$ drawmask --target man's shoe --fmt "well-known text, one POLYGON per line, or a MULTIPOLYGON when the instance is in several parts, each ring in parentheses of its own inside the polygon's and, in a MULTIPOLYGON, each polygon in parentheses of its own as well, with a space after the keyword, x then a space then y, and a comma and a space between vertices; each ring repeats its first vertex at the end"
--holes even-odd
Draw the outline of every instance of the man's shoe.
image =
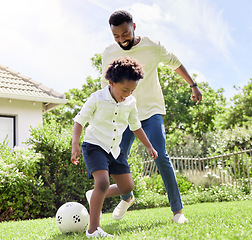
MULTIPOLYGON (((90 207, 90 201, 92 194, 94 190, 93 188, 92 190, 88 190, 86 193, 86 197, 89 205, 90 207)), ((100 220, 102 216, 102 210, 100 214, 100 220)))
POLYGON ((183 213, 178 213, 175 215, 173 215, 172 220, 172 222, 177 223, 182 223, 180 224, 187 223, 189 222, 187 218, 185 217, 183 213))
POLYGON ((98 229, 91 234, 87 232, 89 231, 87 230, 86 229, 86 234, 87 238, 95 238, 100 237, 104 238, 107 237, 111 237, 113 238, 114 236, 110 234, 109 234, 104 231, 99 227, 96 228, 98 229))
POLYGON ((125 200, 121 200, 121 201, 114 210, 112 216, 114 220, 118 221, 122 219, 125 215, 127 211, 128 208, 132 206, 135 201, 134 195, 132 195, 132 197, 130 201, 131 202, 126 202, 125 200))

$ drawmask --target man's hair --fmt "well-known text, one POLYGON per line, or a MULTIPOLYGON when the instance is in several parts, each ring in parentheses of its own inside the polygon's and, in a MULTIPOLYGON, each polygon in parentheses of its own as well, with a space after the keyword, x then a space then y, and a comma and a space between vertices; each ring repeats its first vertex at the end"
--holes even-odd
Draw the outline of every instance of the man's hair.
POLYGON ((129 23, 133 23, 133 19, 131 14, 128 12, 124 10, 119 10, 117 11, 116 11, 110 16, 109 21, 110 27, 111 25, 118 26, 124 23, 125 22, 129 23))
POLYGON ((127 57, 122 57, 124 58, 118 58, 112 61, 109 65, 107 69, 105 75, 106 80, 110 80, 115 83, 119 83, 117 82, 123 83, 125 80, 128 81, 130 80, 137 81, 143 78, 144 74, 144 72, 142 66, 135 60, 131 58, 127 57))

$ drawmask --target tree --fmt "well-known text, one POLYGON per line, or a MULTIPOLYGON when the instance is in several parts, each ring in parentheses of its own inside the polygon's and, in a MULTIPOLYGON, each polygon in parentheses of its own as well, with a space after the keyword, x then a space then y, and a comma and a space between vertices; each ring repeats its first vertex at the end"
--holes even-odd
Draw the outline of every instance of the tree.
POLYGON ((233 105, 228 109, 227 113, 224 118, 224 123, 222 128, 227 129, 236 125, 241 126, 245 125, 246 126, 251 126, 252 120, 252 78, 251 78, 247 85, 246 84, 243 88, 239 87, 236 89, 242 92, 235 95, 231 100, 233 101, 233 105))
MULTIPOLYGON (((210 130, 214 130, 215 126, 215 120, 217 115, 223 112, 226 104, 226 100, 223 95, 223 88, 216 91, 210 87, 208 83, 199 83, 199 87, 203 93, 203 100, 197 106, 195 102, 189 99, 192 93, 191 89, 182 77, 181 77, 175 72, 171 70, 166 66, 159 66, 158 71, 160 81, 164 96, 166 109, 166 114, 164 118, 166 133, 170 134, 175 132, 175 129, 181 129, 181 131, 185 131, 188 133, 195 134, 198 139, 201 140, 203 139, 203 134, 210 130)), ((193 76, 196 78, 196 75, 193 76)))

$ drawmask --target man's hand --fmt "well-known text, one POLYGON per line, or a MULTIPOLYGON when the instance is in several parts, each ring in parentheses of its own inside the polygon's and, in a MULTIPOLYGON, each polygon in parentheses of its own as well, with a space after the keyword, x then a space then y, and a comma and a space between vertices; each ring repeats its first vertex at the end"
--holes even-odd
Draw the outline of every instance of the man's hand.
POLYGON ((202 94, 197 86, 195 87, 193 87, 192 90, 193 94, 191 96, 191 100, 197 101, 196 105, 197 104, 200 103, 202 99, 202 94))

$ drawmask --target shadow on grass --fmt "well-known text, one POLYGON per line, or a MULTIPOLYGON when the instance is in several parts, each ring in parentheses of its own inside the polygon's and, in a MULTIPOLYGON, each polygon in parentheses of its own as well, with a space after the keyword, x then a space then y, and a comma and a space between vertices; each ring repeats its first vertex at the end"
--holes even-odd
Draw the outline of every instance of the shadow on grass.
MULTIPOLYGON (((110 223, 104 225, 103 229, 111 234, 119 236, 129 232, 132 233, 132 232, 136 233, 140 232, 144 230, 147 231, 157 227, 166 226, 167 226, 167 221, 153 221, 149 222, 149 221, 133 224, 131 221, 127 226, 127 221, 125 220, 121 220, 123 221, 110 223)), ((57 234, 56 236, 56 234, 50 237, 50 240, 57 240, 68 239, 66 240, 75 239, 81 239, 86 238, 85 231, 79 233, 57 234)))
POLYGON ((68 239, 66 240, 75 239, 84 239, 86 238, 85 231, 78 233, 72 233, 62 234, 64 233, 56 234, 52 235, 49 239, 50 240, 57 240, 68 239))
POLYGON ((125 220, 122 221, 124 222, 114 222, 106 225, 105 228, 110 229, 115 233, 113 234, 121 234, 131 232, 136 232, 134 233, 140 232, 143 230, 147 231, 157 227, 166 226, 167 226, 167 221, 159 221, 161 220, 153 221, 149 221, 138 223, 134 223, 130 222, 127 226, 127 221, 125 220))

